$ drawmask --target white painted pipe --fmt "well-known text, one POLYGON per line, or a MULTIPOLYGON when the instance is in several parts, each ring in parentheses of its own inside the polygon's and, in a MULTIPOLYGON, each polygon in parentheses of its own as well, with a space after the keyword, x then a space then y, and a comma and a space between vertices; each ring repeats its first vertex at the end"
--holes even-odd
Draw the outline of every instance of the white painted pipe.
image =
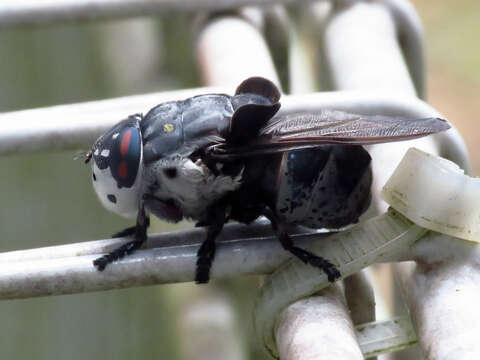
MULTIPOLYGON (((101 273, 93 265, 93 260, 126 241, 126 239, 111 239, 4 253, 0 254, 0 299, 7 299, 66 294, 157 284, 193 281, 198 248, 206 236, 203 227, 190 230, 158 234, 149 237, 148 244, 150 248, 139 250, 127 257, 110 265, 101 273)), ((271 235, 270 224, 259 223, 251 225, 228 224, 219 237, 216 259, 212 268, 212 279, 236 277, 242 274, 268 274, 292 256, 283 249, 275 236, 271 235)), ((314 233, 294 236, 296 242, 308 247, 314 239, 322 239, 326 235, 314 233)))
POLYGON ((265 40, 258 28, 240 16, 231 15, 213 18, 207 23, 203 25, 197 38, 196 49, 196 56, 200 71, 206 84, 220 86, 236 86, 248 77, 259 76, 267 78, 279 85, 279 80, 265 40))
MULTIPOLYGON (((205 93, 226 93, 233 94, 236 85, 232 86, 197 88, 148 94, 74 104, 56 106, 3 113, 0 113, 0 155, 28 152, 81 149, 89 149, 97 137, 128 115, 141 112, 145 113, 152 107, 162 102, 181 99, 205 93)), ((435 116, 441 116, 438 112, 424 102, 414 97, 401 95, 393 96, 382 92, 344 91, 335 91, 296 95, 284 95, 281 99, 282 107, 279 113, 287 113, 299 111, 318 112, 324 109, 335 109, 364 114, 384 114, 417 118, 435 116)), ((436 136, 440 153, 455 161, 463 168, 469 168, 466 148, 457 132, 453 129, 436 136)))
MULTIPOLYGON (((229 0, 40 0, 3 0, 0 4, 0 27, 6 27, 47 24, 104 18, 117 18, 139 16, 151 16, 169 10, 194 11, 219 10, 233 9, 250 5, 267 6, 277 4, 292 4, 301 2, 293 0, 238 0, 233 2, 229 0)), ((301 0, 305 3, 313 0, 301 0)))
POLYGON ((345 359, 352 360, 360 360, 364 358, 357 343, 352 321, 342 293, 338 286, 330 286, 314 296, 298 301, 284 309, 278 316, 275 334, 280 359, 287 360, 345 359))
POLYGON ((401 49, 397 40, 395 24, 387 7, 378 3, 361 1, 351 2, 339 1, 333 12, 326 29, 324 38, 326 51, 325 55, 331 75, 334 88, 345 90, 369 90, 382 91, 393 94, 401 93, 415 94, 415 89, 409 75, 408 69, 404 61, 401 49))

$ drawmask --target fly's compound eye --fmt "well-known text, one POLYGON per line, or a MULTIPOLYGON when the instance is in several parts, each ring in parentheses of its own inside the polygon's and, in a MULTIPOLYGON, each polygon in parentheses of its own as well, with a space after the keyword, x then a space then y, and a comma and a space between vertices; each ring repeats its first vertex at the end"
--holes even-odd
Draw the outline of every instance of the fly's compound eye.
POLYGON ((129 188, 134 185, 140 165, 142 154, 142 145, 141 134, 138 125, 138 121, 135 116, 123 121, 102 136, 94 145, 93 158, 99 169, 109 168, 112 176, 117 183, 118 188, 124 187, 129 188))
POLYGON ((98 139, 94 145, 92 150, 93 154, 93 169, 92 180, 94 188, 100 200, 106 208, 121 215, 128 217, 134 217, 138 211, 141 182, 143 154, 141 135, 138 124, 138 119, 132 116, 118 124, 98 139))

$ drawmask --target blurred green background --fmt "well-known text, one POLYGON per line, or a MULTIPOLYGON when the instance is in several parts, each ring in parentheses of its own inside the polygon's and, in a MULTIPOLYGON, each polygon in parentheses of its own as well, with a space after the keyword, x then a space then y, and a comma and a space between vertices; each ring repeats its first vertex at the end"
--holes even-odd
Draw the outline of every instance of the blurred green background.
MULTIPOLYGON (((193 16, 171 12, 152 19, 123 20, 49 26, 0 31, 0 111, 6 111, 172 89, 200 86, 193 58, 193 49, 190 28, 193 16)), ((160 286, 77 295, 0 302, 0 355, 2 359, 71 359, 194 358, 185 352, 183 315, 189 299, 209 298, 211 289, 226 304, 233 304, 235 323, 234 333, 246 340, 238 352, 252 359, 263 359, 264 355, 253 336, 251 311, 258 279, 247 278, 228 282, 216 282, 202 289, 192 284, 160 286)), ((0 184, 2 205, 0 209, 1 251, 47 246, 103 238, 131 224, 103 209, 97 200, 90 183, 90 168, 79 161, 73 161, 74 152, 19 155, 0 158, 0 184)), ((474 172, 480 169, 480 156, 477 150, 477 118, 480 111, 480 48, 478 40, 480 36, 480 3, 476 0, 432 2, 416 0, 415 4, 425 25, 428 62, 428 101, 457 126, 464 136, 470 151, 474 172)), ((167 229, 157 222, 153 230, 160 231, 167 229)))

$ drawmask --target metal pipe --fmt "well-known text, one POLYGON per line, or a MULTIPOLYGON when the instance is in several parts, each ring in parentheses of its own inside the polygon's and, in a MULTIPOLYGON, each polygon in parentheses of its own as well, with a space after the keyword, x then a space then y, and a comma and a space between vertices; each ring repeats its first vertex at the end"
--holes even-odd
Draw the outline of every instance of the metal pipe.
POLYGON ((40 1, 21 0, 3 0, 0 6, 0 27, 27 26, 65 22, 110 18, 121 18, 139 16, 151 16, 169 10, 193 11, 222 10, 232 9, 251 5, 264 6, 279 4, 305 3, 312 0, 295 1, 291 0, 238 0, 234 2, 230 0, 133 0, 47 0, 40 1))
POLYGON ((175 323, 177 323, 178 335, 177 339, 180 358, 184 360, 206 360, 217 359, 244 360, 248 359, 248 351, 242 338, 241 327, 235 307, 235 301, 226 289, 216 287, 188 286, 177 286, 169 288, 166 295, 175 310, 175 323))
POLYGON ((217 16, 199 28, 199 34, 196 45, 196 57, 202 75, 206 84, 210 85, 231 86, 235 87, 248 77, 255 76, 261 76, 269 79, 278 85, 280 84, 267 44, 260 31, 251 23, 239 16, 229 15, 231 16, 217 16))
POLYGON ((0 120, 2 124, 0 131, 0 154, 11 154, 15 153, 75 149, 85 147, 89 148, 97 137, 130 114, 144 112, 161 102, 180 99, 210 92, 222 92, 215 89, 196 88, 195 89, 171 91, 96 101, 9 112, 0 114, 0 120))
POLYGON ((365 271, 360 272, 352 275, 343 280, 345 296, 352 320, 354 325, 375 321, 376 317, 375 308, 375 296, 372 285, 367 277, 365 271))
POLYGON ((377 0, 382 4, 386 5, 396 25, 397 34, 397 38, 404 55, 405 61, 407 65, 418 96, 424 100, 426 96, 426 86, 424 46, 423 35, 423 31, 421 21, 414 7, 409 1, 401 0, 377 0))
MULTIPOLYGON (((89 148, 95 139, 127 115, 146 111, 161 102, 185 98, 196 95, 208 93, 233 93, 234 87, 209 87, 156 93, 89 102, 1 113, 0 120, 3 124, 0 130, 0 155, 28 152, 63 150, 70 150, 82 148, 89 148)), ((286 95, 281 98, 282 106, 280 113, 303 111, 316 112, 326 109, 335 109, 366 114, 381 114, 403 116, 416 118, 434 116, 440 116, 437 111, 419 99, 408 96, 393 96, 381 92, 337 91, 295 95, 286 95)), ((444 143, 443 147, 449 150, 456 150, 459 154, 452 160, 458 160, 462 165, 462 159, 466 159, 466 148, 456 132, 451 130, 447 134, 438 136, 444 143)))
MULTIPOLYGON (((165 283, 172 283, 193 281, 198 248, 205 237, 204 228, 187 231, 153 235, 149 240, 150 246, 158 246, 153 248, 137 251, 133 254, 108 266, 106 270, 99 272, 93 265, 91 261, 125 241, 121 239, 114 239, 29 250, 0 254, 0 299, 9 299, 68 294, 165 283)), ((225 228, 219 241, 216 257, 212 270, 211 279, 235 277, 248 274, 266 274, 271 272, 291 256, 282 248, 275 236, 257 235, 270 233, 265 224, 244 226, 236 224, 225 228)), ((304 246, 309 246, 312 241, 323 238, 325 234, 311 233, 294 235, 295 241, 304 246)))
POLYGON ((436 233, 431 233, 412 247, 411 251, 416 260, 416 267, 413 263, 405 264, 395 267, 412 319, 418 338, 426 360, 469 359, 477 357, 480 352, 480 345, 478 341, 478 334, 480 330, 480 310, 478 306, 478 298, 480 294, 480 250, 478 244, 436 233))
POLYGON ((358 360, 363 359, 362 353, 357 343, 352 321, 342 293, 338 286, 331 286, 319 292, 317 296, 310 297, 296 302, 286 308, 278 315, 275 333, 279 353, 282 360, 341 359, 358 360))
POLYGON ((401 93, 405 94, 404 89, 408 89, 408 94, 415 94, 415 90, 409 76, 408 69, 403 59, 402 52, 397 40, 395 24, 388 8, 375 2, 352 1, 336 1, 325 32, 325 56, 328 63, 334 88, 345 90, 381 90, 393 94, 401 93))
MULTIPOLYGON (((423 50, 424 46, 422 25, 419 17, 411 3, 404 0, 376 0, 377 4, 384 7, 388 12, 394 24, 396 37, 405 59, 405 61, 413 81, 416 91, 420 98, 425 99, 425 62, 423 50)), ((307 16, 306 21, 312 23, 308 25, 321 32, 328 22, 329 14, 333 6, 339 7, 351 5, 351 3, 340 0, 336 2, 316 2, 306 7, 304 11, 307 16)))
MULTIPOLYGON (((99 254, 107 252, 119 246, 125 242, 124 238, 99 240, 45 247, 33 249, 21 250, 0 253, 0 264, 23 261, 51 260, 60 258, 99 254)), ((158 234, 151 234, 143 249, 180 247, 200 244, 204 239, 206 234, 204 228, 192 228, 192 229, 160 233, 158 234)), ((226 224, 223 230, 218 237, 218 241, 224 241, 228 242, 236 239, 261 238, 270 237, 274 235, 269 222, 265 220, 259 220, 249 226, 236 223, 226 224)))

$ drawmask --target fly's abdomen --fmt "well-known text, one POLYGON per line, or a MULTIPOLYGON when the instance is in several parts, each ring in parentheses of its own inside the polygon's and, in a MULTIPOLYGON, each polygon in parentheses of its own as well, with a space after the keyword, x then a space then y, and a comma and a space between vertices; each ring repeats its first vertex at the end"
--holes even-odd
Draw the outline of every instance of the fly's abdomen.
POLYGON ((339 145, 326 145, 321 147, 296 151, 283 154, 277 181, 277 195, 275 201, 275 210, 287 223, 301 225, 313 228, 339 228, 358 221, 359 216, 367 209, 370 203, 370 190, 372 178, 369 154, 361 146, 339 145))

